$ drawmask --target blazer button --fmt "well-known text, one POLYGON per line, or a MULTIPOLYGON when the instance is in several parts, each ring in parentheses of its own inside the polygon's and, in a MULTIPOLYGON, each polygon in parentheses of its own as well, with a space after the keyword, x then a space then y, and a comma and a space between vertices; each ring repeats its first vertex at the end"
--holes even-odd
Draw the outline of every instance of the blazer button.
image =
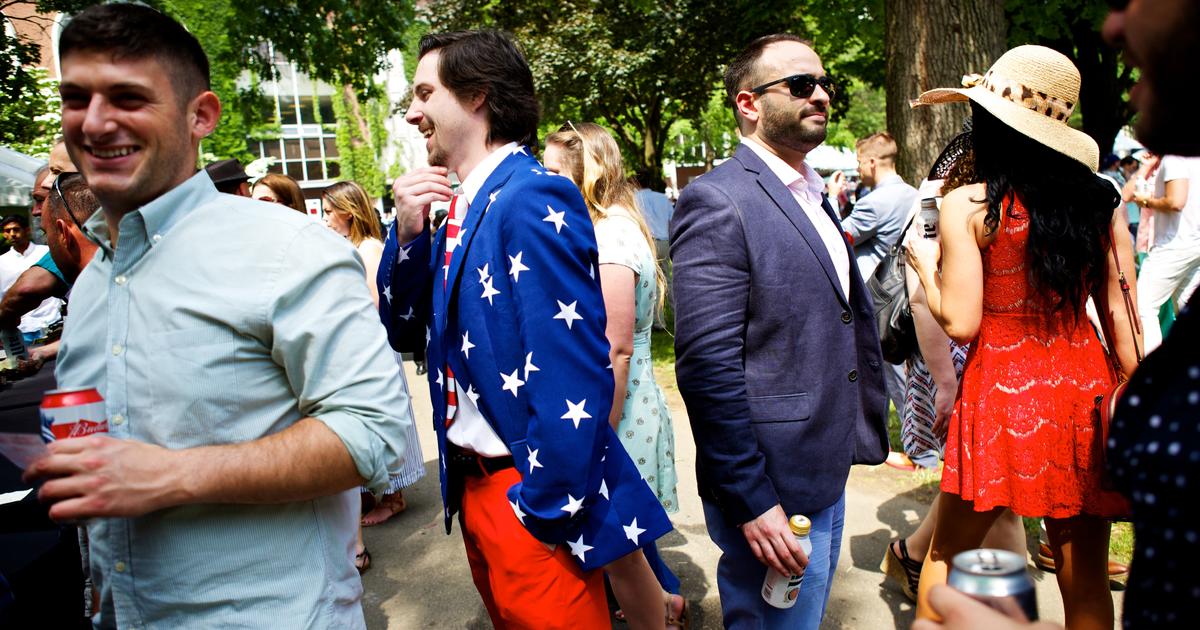
POLYGON ((841 321, 847 324, 851 323, 852 319, 851 313, 847 311, 843 311, 841 315, 841 321))
POLYGON ((848 374, 848 380, 851 382, 855 382, 858 377, 858 373, 856 369, 851 369, 848 374))

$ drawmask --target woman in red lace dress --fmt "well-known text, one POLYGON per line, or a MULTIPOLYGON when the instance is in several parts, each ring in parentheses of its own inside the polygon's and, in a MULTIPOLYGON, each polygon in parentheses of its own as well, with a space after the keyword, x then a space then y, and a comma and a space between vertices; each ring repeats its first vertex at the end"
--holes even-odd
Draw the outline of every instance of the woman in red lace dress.
POLYGON ((1109 245, 1113 237, 1122 268, 1132 270, 1132 251, 1114 187, 1094 175, 1099 151, 1089 137, 1066 126, 1078 96, 1078 74, 1067 58, 1046 48, 1028 46, 1009 51, 967 90, 936 90, 921 97, 930 103, 971 99, 976 183, 947 193, 940 211, 941 244, 910 242, 909 258, 925 287, 930 309, 952 340, 972 343, 946 442, 943 495, 929 554, 921 574, 918 616, 932 616, 925 597, 931 586, 945 581, 948 562, 956 553, 977 547, 1005 506, 1025 517, 1045 517, 1069 628, 1113 628, 1113 607, 1107 584, 1108 518, 1128 511, 1122 496, 1101 490, 1102 454, 1093 410, 1095 397, 1110 390, 1118 376, 1084 310, 1090 295, 1115 336, 1113 343, 1126 377, 1136 366, 1134 340, 1109 245))

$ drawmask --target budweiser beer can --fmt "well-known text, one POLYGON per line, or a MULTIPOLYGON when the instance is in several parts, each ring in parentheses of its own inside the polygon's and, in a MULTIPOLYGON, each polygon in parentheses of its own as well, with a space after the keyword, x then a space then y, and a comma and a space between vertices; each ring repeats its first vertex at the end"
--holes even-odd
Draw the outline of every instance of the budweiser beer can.
POLYGON ((45 393, 40 409, 41 429, 42 437, 47 443, 57 440, 109 432, 104 401, 95 388, 51 390, 45 393))

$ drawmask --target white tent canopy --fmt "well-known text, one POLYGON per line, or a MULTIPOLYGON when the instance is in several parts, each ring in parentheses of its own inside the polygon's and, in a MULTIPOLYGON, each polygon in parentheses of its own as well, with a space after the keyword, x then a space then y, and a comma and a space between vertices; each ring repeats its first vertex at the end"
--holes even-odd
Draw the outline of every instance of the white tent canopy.
POLYGON ((846 148, 834 147, 822 144, 807 154, 805 161, 813 168, 820 171, 856 171, 858 163, 855 152, 846 148))
POLYGON ((34 179, 36 172, 45 162, 12 149, 6 146, 0 145, 0 206, 26 206, 30 204, 30 197, 34 184, 34 179))

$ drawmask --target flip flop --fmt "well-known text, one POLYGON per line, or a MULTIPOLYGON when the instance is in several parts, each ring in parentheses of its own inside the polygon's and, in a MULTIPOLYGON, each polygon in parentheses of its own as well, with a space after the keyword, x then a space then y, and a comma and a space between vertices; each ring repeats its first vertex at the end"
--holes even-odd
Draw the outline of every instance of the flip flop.
POLYGON ((355 555, 355 559, 354 564, 360 575, 366 572, 371 567, 371 556, 368 550, 364 547, 363 551, 355 555))

